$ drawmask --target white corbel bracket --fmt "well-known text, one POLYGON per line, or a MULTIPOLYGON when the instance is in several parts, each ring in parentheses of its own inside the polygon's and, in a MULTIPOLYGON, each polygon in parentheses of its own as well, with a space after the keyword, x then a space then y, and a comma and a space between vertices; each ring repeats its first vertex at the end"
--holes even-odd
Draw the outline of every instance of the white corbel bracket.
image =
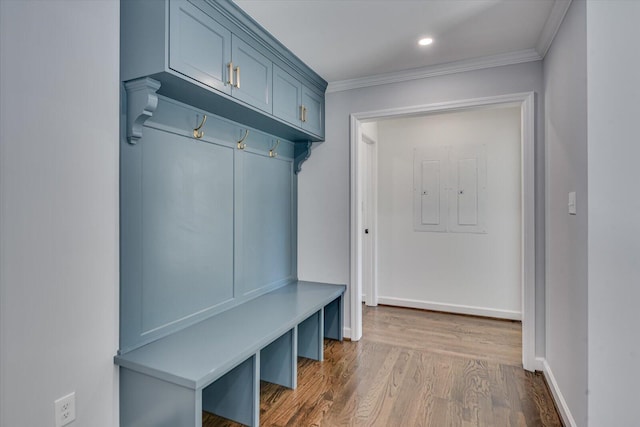
POLYGON ((310 157, 311 153, 312 142, 305 142, 303 143, 296 143, 294 147, 294 173, 297 174, 301 171, 301 164, 305 161, 310 157))
POLYGON ((160 82, 150 78, 139 78, 141 79, 132 80, 125 83, 125 88, 127 95, 127 139, 130 144, 135 144, 142 136, 142 131, 145 121, 151 117, 156 109, 158 104, 158 98, 156 94, 161 85, 160 82))

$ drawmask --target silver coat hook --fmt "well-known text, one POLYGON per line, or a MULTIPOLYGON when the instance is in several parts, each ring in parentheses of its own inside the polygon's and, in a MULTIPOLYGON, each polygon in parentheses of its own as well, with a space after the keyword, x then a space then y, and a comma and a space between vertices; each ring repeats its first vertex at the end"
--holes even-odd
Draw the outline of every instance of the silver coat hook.
POLYGON ((275 146, 271 149, 269 151, 269 157, 275 158, 276 156, 277 158, 277 152, 275 151, 277 148, 280 142, 280 140, 278 139, 275 144, 275 146))
POLYGON ((201 129, 204 125, 207 119, 207 115, 203 115, 203 119, 199 126, 198 126, 193 130, 193 134, 194 138, 199 139, 203 137, 204 135, 204 131, 201 130, 201 129))
POLYGON ((240 139, 237 143, 237 148, 241 150, 245 149, 246 148, 246 144, 244 142, 246 139, 248 135, 249 131, 249 129, 246 129, 245 133, 241 140, 240 139))

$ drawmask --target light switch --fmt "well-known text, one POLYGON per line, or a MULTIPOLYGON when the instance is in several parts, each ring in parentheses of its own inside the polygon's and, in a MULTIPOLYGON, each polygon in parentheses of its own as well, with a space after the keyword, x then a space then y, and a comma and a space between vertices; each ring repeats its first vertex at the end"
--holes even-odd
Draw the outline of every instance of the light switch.
POLYGON ((576 193, 574 192, 569 192, 568 197, 568 213, 571 215, 576 215, 576 193))

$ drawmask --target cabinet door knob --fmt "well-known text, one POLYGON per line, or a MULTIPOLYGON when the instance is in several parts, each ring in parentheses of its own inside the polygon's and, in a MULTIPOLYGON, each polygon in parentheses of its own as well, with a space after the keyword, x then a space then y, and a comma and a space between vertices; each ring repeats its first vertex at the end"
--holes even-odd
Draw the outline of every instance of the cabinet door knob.
POLYGON ((238 66, 235 68, 236 74, 236 80, 235 87, 238 89, 240 89, 240 66, 238 66))
POLYGON ((369 234, 369 229, 367 228, 364 230, 365 234, 369 234))

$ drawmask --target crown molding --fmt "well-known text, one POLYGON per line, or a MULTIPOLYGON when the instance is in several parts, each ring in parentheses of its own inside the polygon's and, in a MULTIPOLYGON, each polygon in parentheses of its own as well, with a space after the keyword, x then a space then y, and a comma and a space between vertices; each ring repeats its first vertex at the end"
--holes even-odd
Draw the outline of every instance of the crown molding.
POLYGON ((542 58, 538 52, 534 49, 525 50, 490 56, 453 62, 421 68, 352 79, 330 82, 327 88, 327 93, 343 91, 359 88, 395 83, 463 72, 516 64, 541 60, 542 58))
POLYGON ((542 31, 536 45, 536 50, 543 59, 545 57, 563 21, 572 0, 555 0, 553 7, 542 31))
POLYGON ((538 39, 535 49, 530 49, 490 56, 441 64, 427 67, 344 80, 329 82, 326 92, 328 93, 401 82, 482 69, 541 60, 545 57, 563 21, 572 0, 555 0, 553 7, 538 39))

